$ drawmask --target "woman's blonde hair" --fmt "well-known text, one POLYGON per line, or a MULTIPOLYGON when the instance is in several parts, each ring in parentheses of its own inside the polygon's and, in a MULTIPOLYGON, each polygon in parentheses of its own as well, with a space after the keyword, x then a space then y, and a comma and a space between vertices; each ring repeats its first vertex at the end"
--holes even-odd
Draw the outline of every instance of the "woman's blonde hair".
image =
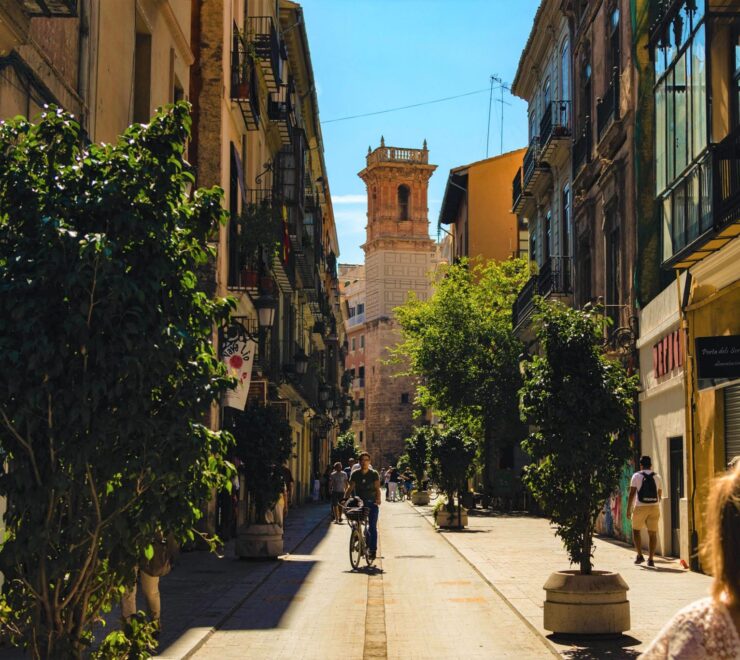
POLYGON ((705 566, 714 577, 712 592, 713 597, 718 600, 724 595, 732 605, 740 605, 740 462, 732 469, 714 481, 711 487, 707 503, 707 537, 702 549, 702 559, 705 566))

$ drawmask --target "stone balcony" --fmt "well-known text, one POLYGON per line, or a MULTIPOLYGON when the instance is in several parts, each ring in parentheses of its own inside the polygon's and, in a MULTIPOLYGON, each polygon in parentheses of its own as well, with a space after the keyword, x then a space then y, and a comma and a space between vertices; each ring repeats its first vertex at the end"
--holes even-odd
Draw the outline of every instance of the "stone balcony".
POLYGON ((400 148, 398 147, 386 146, 383 139, 381 137, 381 145, 372 152, 369 148, 366 160, 368 166, 376 163, 389 162, 421 164, 428 164, 428 157, 429 153, 425 141, 422 149, 400 148))

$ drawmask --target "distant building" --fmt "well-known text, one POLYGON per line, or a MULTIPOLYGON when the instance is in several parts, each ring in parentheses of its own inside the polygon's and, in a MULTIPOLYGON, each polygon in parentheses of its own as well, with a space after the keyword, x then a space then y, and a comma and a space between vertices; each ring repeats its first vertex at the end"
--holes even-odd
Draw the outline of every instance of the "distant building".
POLYGON ((342 301, 346 335, 345 356, 345 377, 349 387, 349 391, 352 402, 352 411, 351 428, 361 448, 366 450, 365 415, 365 386, 366 368, 365 349, 366 345, 365 326, 365 265, 339 265, 339 284, 342 301))
POLYGON ((528 231, 525 217, 520 220, 512 210, 509 192, 514 176, 521 167, 526 148, 511 152, 451 169, 449 175, 439 216, 439 225, 447 225, 451 234, 452 250, 455 261, 465 256, 471 259, 503 261, 513 257, 528 257, 528 231))
POLYGON ((365 444, 376 465, 386 464, 397 459, 403 451, 403 441, 410 433, 413 426, 412 412, 415 395, 415 381, 412 377, 398 375, 402 367, 387 364, 390 349, 398 343, 400 336, 393 310, 407 300, 410 292, 414 292, 421 300, 426 300, 431 293, 430 274, 437 264, 437 247, 430 238, 427 201, 428 181, 437 166, 429 164, 426 141, 422 149, 387 147, 381 137, 381 145, 374 150, 368 150, 366 167, 358 174, 367 186, 368 210, 367 238, 363 247, 365 254, 365 360, 370 369, 365 371, 365 444))

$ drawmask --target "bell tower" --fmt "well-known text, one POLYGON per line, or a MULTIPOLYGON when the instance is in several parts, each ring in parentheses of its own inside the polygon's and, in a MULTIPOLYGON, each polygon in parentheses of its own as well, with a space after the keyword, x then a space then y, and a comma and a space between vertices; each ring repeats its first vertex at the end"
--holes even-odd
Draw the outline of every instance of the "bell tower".
POLYGON ((396 461, 403 452, 403 442, 414 426, 413 413, 415 394, 415 383, 412 377, 397 375, 404 370, 402 365, 388 364, 389 351, 402 339, 392 310, 406 302, 411 292, 424 301, 431 293, 430 275, 436 264, 436 244, 429 238, 428 201, 428 182, 436 167, 428 162, 429 153, 425 140, 422 149, 389 147, 381 136, 380 146, 374 150, 368 148, 365 167, 358 175, 366 185, 368 202, 365 253, 365 413, 365 445, 375 465, 386 465, 396 461))

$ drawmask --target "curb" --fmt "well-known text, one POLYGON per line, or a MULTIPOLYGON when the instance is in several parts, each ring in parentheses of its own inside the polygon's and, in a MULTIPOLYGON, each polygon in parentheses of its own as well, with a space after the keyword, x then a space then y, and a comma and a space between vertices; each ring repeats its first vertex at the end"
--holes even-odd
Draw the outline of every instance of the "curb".
MULTIPOLYGON (((242 596, 237 601, 211 628, 194 628, 193 641, 183 640, 182 645, 187 648, 178 649, 179 643, 188 633, 185 633, 176 641, 171 644, 169 648, 173 648, 173 652, 154 656, 155 659, 168 660, 186 660, 192 657, 235 613, 283 564, 278 560, 272 568, 242 596)), ((293 546, 284 553, 281 557, 292 553, 312 535, 320 525, 326 521, 326 516, 322 516, 293 546)))
MULTIPOLYGON (((447 537, 447 535, 442 534, 441 536, 448 544, 475 572, 501 599, 525 626, 532 632, 536 634, 553 656, 560 658, 562 657, 557 648, 543 635, 541 631, 534 626, 488 578, 479 570, 477 566, 460 551, 447 537)), ((427 515, 414 505, 409 502, 409 506, 414 510, 435 529, 433 518, 427 515)))

